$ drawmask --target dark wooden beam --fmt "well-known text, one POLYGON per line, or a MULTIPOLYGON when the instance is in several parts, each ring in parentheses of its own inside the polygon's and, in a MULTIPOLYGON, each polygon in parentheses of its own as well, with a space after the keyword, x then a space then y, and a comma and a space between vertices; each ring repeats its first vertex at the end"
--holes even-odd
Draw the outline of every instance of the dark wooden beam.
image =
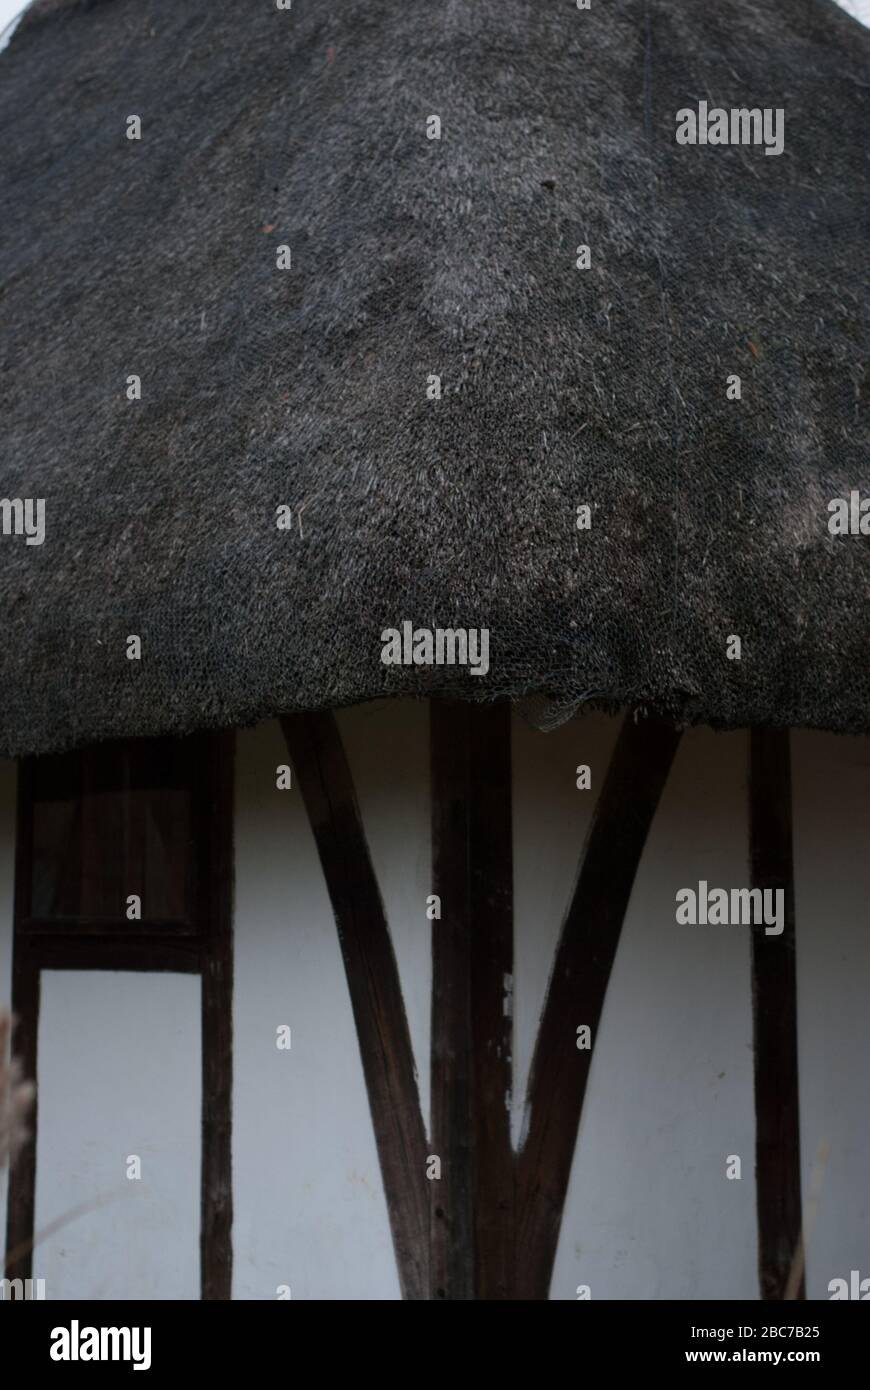
POLYGON ((427 1148, 415 1077, 413 1057, 394 952, 355 797, 351 774, 335 720, 330 712, 284 716, 281 722, 316 842, 336 921, 354 1016, 404 1298, 426 1299, 429 1287, 428 1264, 429 1185, 426 1176, 427 1148))
POLYGON ((518 1165, 517 1298, 547 1299, 582 1107, 602 1009, 625 915, 643 848, 681 736, 670 723, 654 718, 636 721, 629 713, 621 729, 597 803, 574 893, 565 919, 534 1052, 529 1088, 529 1124, 518 1165), (576 1028, 582 1024, 591 1028, 592 1051, 576 1047, 576 1028))
MULTIPOLYGON (((89 936, 107 943, 113 940, 134 940, 138 938, 159 938, 164 937, 174 940, 181 937, 194 937, 198 934, 196 924, 188 919, 166 920, 129 920, 122 918, 117 928, 107 923, 107 918, 42 918, 30 917, 18 923, 20 930, 30 938, 47 937, 59 942, 65 937, 69 940, 77 941, 89 936)), ((196 951, 195 943, 185 949, 196 951)))
POLYGON ((431 728, 434 890, 442 901, 442 919, 432 923, 433 981, 431 1064, 432 1148, 442 1159, 442 1180, 431 1188, 431 1298, 501 1300, 512 1296, 514 1255, 514 1159, 510 1135, 512 1024, 513 916, 511 789, 511 718, 509 704, 477 705, 431 702, 431 728))
POLYGON ((225 733, 212 738, 209 772, 210 796, 202 818, 202 861, 199 886, 202 901, 203 923, 201 1002, 202 1032, 202 1130, 200 1243, 201 1297, 205 1300, 230 1300, 232 1295, 232 1171, 231 1160, 233 1049, 232 1005, 233 999, 233 798, 234 734, 225 733))
POLYGON ((433 858, 433 892, 440 897, 442 917, 432 922, 432 999, 430 1055, 432 1151, 442 1159, 442 1179, 430 1184, 430 1298, 468 1301, 474 1298, 474 1264, 472 1130, 471 903, 468 820, 470 761, 469 706, 434 700, 430 702, 431 787, 433 858))
POLYGON ((515 1157, 511 1141, 513 1002, 513 899, 511 709, 507 703, 470 707, 469 848, 471 899, 471 969, 474 1192, 475 1296, 481 1300, 513 1299, 515 1279, 515 1157))
POLYGON ((201 944, 195 937, 187 936, 176 939, 167 936, 149 937, 145 934, 84 934, 80 940, 67 929, 57 933, 20 931, 19 939, 26 943, 30 958, 42 969, 79 971, 88 970, 188 973, 199 973, 201 966, 201 944))
POLYGON ((805 1299, 803 1271, 797 1033, 795 914, 794 897, 789 731, 754 729, 750 736, 750 852, 752 888, 784 891, 784 928, 781 934, 768 936, 763 925, 752 927, 752 981, 756 1131, 756 1183, 759 1241, 759 1272, 761 1300, 782 1300, 794 1265, 799 1276, 793 1282, 793 1297, 805 1299))

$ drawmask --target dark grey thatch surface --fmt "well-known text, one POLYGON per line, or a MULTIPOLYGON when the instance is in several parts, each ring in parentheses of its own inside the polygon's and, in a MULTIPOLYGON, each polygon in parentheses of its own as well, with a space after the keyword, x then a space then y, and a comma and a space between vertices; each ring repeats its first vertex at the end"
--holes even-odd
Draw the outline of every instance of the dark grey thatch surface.
POLYGON ((0 496, 47 498, 47 538, 41 548, 0 536, 0 747, 40 751, 94 738, 250 721, 277 711, 447 688, 472 699, 543 692, 562 706, 581 699, 648 704, 720 725, 773 722, 870 732, 870 538, 829 536, 827 501, 870 484, 866 406, 870 35, 826 0, 596 0, 586 13, 567 0, 296 0, 288 14, 268 0, 60 0, 23 23, 0 62, 0 288, 3 443, 0 496), (785 108, 785 152, 675 145, 675 111, 698 103, 785 108), (407 619, 421 626, 488 627, 492 671, 382 666, 380 632, 407 619), (275 530, 277 504, 303 507, 302 534, 275 530), (725 400, 727 374, 742 375, 743 401, 725 400), (142 376, 143 401, 126 401, 127 375, 142 376), (124 138, 128 114, 142 116, 142 142, 124 138), (592 270, 574 269, 576 246, 591 244, 592 270), (427 374, 442 375, 443 399, 426 400, 427 374), (143 660, 125 659, 129 633, 142 635, 143 660), (574 526, 580 503, 594 507, 591 532, 574 526), (727 636, 742 637, 743 661, 726 660, 727 636), (292 270, 275 269, 280 243, 292 246, 292 270), (426 139, 426 117, 442 118, 442 141, 426 139))

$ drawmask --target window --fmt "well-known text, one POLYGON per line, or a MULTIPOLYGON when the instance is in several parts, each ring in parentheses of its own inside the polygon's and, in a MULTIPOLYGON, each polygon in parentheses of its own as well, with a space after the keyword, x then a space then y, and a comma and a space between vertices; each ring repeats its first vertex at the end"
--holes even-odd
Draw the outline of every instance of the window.
POLYGON ((66 924, 85 930, 121 929, 197 931, 197 849, 208 808, 200 803, 208 780, 207 747, 190 740, 144 740, 98 746, 83 752, 33 760, 23 774, 29 782, 21 831, 30 840, 29 875, 23 904, 22 927, 50 930, 66 924), (139 908, 130 908, 129 898, 136 897, 139 908))
MULTIPOLYGON (((104 744, 67 754, 24 760, 19 773, 12 1005, 18 1020, 17 1047, 27 1074, 38 1079, 37 1044, 41 969, 182 971, 201 974, 203 1083, 201 1277, 203 1298, 229 1298, 231 1273, 230 1107, 232 1059, 232 734, 199 734, 183 739, 140 739, 104 744)), ((30 1278, 38 1124, 34 1116, 32 1138, 9 1178, 7 1250, 20 1253, 6 1266, 10 1277, 30 1278)))

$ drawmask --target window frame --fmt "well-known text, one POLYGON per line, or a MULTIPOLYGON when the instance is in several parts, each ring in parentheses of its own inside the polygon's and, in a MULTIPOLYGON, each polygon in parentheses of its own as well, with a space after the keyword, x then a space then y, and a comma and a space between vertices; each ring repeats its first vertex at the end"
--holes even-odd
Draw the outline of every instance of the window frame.
MULTIPOLYGON (((30 914, 33 864, 34 758, 19 762, 16 827, 12 992, 12 1007, 16 1020, 16 1050, 27 1076, 38 1081, 38 1040, 41 973, 43 969, 176 972, 201 976, 202 1112, 200 1234, 201 1298, 230 1299, 232 1270, 232 1199, 231 1180, 233 807, 234 732, 191 734, 191 838, 195 869, 189 922, 125 921, 120 928, 108 919, 68 918, 35 918, 30 914)), ((32 1112, 29 1140, 8 1176, 6 1276, 32 1278, 38 1121, 38 1100, 32 1112)), ((141 744, 140 739, 117 742, 141 744)))

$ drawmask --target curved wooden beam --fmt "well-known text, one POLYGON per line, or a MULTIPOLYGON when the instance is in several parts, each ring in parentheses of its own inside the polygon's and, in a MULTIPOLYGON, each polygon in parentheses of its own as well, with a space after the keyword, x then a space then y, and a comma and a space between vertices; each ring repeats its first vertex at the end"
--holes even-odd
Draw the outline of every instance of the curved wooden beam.
POLYGON ((680 733, 670 723, 654 718, 635 722, 630 713, 623 723, 597 803, 574 893, 565 919, 536 1042, 528 1092, 528 1129, 518 1160, 517 1298, 547 1299, 584 1096, 602 1009, 628 903, 644 845, 680 740, 680 733), (584 1024, 592 1029, 592 1050, 578 1050, 574 1028, 584 1024))
POLYGON ((351 774, 335 719, 329 711, 283 716, 281 723, 309 817, 334 912, 352 1005, 404 1299, 428 1298, 429 1198, 426 1170, 427 1147, 416 1082, 412 1050, 393 947, 356 800, 351 774))

